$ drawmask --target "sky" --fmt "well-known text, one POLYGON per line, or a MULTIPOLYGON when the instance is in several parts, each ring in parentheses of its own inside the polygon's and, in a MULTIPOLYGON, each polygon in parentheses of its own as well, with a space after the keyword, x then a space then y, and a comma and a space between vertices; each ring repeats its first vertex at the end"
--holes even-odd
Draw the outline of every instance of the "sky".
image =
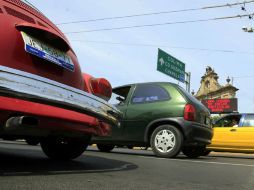
POLYGON ((254 27, 254 20, 247 17, 198 22, 192 22, 179 24, 168 24, 146 27, 126 28, 126 29, 93 31, 100 29, 108 29, 131 26, 181 22, 186 21, 193 21, 210 19, 240 15, 250 14, 254 13, 254 3, 247 3, 243 5, 231 6, 219 8, 196 10, 191 11, 188 9, 197 9, 210 6, 230 4, 244 2, 240 0, 196 0, 192 1, 186 0, 128 0, 123 1, 115 0, 63 0, 59 1, 55 0, 28 0, 62 30, 70 42, 78 58, 82 71, 90 74, 96 77, 103 77, 109 80, 113 87, 131 83, 141 82, 164 81, 176 83, 185 88, 185 84, 178 81, 156 70, 157 64, 158 48, 159 48, 185 63, 185 72, 191 72, 191 83, 190 90, 197 92, 200 86, 201 77, 205 74, 205 70, 207 66, 211 66, 219 76, 219 83, 225 86, 228 75, 233 81, 233 85, 240 90, 235 94, 238 99, 238 112, 254 112, 254 52, 253 48, 254 42, 254 33, 249 33, 242 30, 243 26, 254 27), (123 18, 98 20, 102 18, 120 17, 124 16, 163 12, 171 12, 172 13, 157 14, 123 18), (90 21, 67 24, 60 24, 68 22, 75 22, 77 21, 90 21), (190 11, 184 11, 174 12, 180 10, 188 10, 190 11), (72 32, 84 31, 80 33, 72 33, 72 32), (245 11, 242 10, 242 6, 244 6, 245 11))

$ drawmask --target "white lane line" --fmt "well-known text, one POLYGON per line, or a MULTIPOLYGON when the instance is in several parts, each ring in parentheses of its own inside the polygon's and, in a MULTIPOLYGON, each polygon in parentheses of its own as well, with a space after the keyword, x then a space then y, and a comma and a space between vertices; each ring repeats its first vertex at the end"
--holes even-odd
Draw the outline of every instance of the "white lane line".
POLYGON ((209 164, 222 165, 237 166, 253 167, 254 167, 254 165, 244 164, 231 163, 221 162, 216 162, 206 161, 190 160, 173 159, 171 158, 156 158, 141 156, 138 157, 147 158, 158 159, 162 160, 175 161, 184 162, 199 163, 209 164))

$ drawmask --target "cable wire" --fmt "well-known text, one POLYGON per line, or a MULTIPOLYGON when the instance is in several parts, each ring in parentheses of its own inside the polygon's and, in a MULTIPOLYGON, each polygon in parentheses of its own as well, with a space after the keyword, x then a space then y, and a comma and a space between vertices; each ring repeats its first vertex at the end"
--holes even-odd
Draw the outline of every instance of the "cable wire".
POLYGON ((250 78, 254 77, 254 75, 250 75, 246 76, 241 76, 233 77, 234 79, 245 78, 250 78))
POLYGON ((109 17, 101 18, 86 20, 76 21, 64 22, 56 24, 57 25, 63 25, 72 24, 81 23, 92 22, 108 20, 120 19, 136 17, 147 16, 155 15, 166 14, 174 13, 185 12, 196 11, 200 10, 213 9, 217 8, 230 7, 238 5, 244 5, 249 3, 253 3, 254 1, 254 0, 249 0, 251 1, 247 1, 234 3, 228 4, 230 3, 219 5, 209 6, 198 8, 183 9, 177 10, 167 11, 155 12, 149 13, 137 14, 121 16, 109 17))
POLYGON ((181 21, 172 22, 162 23, 149 24, 139 25, 127 26, 119 27, 105 28, 89 30, 78 31, 66 32, 63 34, 69 34, 86 33, 92 32, 105 31, 117 30, 128 29, 134 28, 151 27, 156 26, 169 25, 180 24, 195 23, 202 22, 213 21, 224 20, 237 18, 248 17, 251 15, 254 15, 254 13, 250 14, 237 15, 233 16, 221 17, 206 19, 193 20, 181 21))
POLYGON ((254 54, 254 52, 242 51, 229 50, 221 49, 217 49, 199 48, 186 47, 178 46, 172 46, 157 44, 147 44, 129 43, 112 42, 106 41, 98 41, 88 40, 84 40, 83 40, 74 39, 69 41, 73 41, 81 42, 92 43, 106 44, 115 45, 132 46, 150 47, 163 47, 168 48, 181 49, 190 50, 207 51, 217 52, 226 53, 232 53, 249 54, 254 54))

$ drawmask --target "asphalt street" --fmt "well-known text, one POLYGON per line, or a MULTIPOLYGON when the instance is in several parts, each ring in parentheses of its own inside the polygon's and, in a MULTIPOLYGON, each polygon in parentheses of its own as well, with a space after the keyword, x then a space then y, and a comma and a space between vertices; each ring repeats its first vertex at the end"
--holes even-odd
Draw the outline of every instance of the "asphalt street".
POLYGON ((89 147, 87 151, 80 157, 72 161, 66 162, 59 162, 48 159, 42 152, 39 146, 29 146, 21 142, 0 142, 0 189, 7 190, 24 189, 28 190, 41 189, 56 189, 63 190, 90 189, 115 190, 136 189, 140 190, 144 189, 148 190, 185 189, 202 189, 206 190, 213 189, 231 189, 242 190, 247 189, 249 190, 254 189, 254 154, 248 154, 213 153, 206 157, 202 157, 198 159, 189 159, 183 155, 179 155, 176 159, 168 159, 155 157, 150 150, 131 150, 123 148, 115 148, 112 153, 104 153, 100 152, 94 147, 89 147))

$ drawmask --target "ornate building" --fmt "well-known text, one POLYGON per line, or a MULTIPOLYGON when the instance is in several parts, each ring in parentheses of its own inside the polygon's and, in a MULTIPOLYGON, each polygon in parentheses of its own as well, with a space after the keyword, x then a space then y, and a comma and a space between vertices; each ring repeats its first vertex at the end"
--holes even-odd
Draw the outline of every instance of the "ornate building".
MULTIPOLYGON (((238 89, 231 84, 230 85, 230 81, 229 77, 227 80, 227 84, 225 85, 220 85, 218 81, 218 77, 217 73, 215 73, 214 69, 213 69, 209 66, 208 66, 205 73, 201 78, 201 85, 198 91, 195 96, 198 100, 211 99, 222 98, 220 99, 229 98, 235 98, 236 94, 236 91, 240 90, 238 89)), ((194 95, 194 92, 191 93, 194 95)))

